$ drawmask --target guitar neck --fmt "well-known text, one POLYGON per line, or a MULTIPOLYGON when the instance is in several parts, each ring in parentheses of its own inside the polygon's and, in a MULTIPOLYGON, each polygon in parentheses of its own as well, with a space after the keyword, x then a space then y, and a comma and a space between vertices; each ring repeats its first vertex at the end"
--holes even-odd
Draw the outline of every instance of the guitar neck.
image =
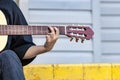
MULTIPOLYGON (((0 25, 0 35, 45 35, 51 31, 49 29, 48 26, 34 26, 20 25, 0 25)), ((51 26, 53 27, 57 27, 59 29, 60 33, 60 35, 65 35, 65 26, 51 26)))

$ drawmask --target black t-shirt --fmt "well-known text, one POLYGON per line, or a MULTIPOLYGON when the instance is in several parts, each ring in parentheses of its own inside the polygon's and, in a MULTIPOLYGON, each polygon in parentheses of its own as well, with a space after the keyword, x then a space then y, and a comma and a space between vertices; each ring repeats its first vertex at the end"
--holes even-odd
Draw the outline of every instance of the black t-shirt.
MULTIPOLYGON (((31 35, 23 35, 25 36, 19 35, 21 36, 8 36, 8 40, 7 44, 5 48, 5 50, 9 50, 8 49, 12 50, 17 54, 21 61, 23 66, 31 62, 34 58, 28 59, 24 59, 23 61, 23 55, 24 57, 25 53, 28 49, 30 47, 34 45, 35 45, 32 40, 32 39, 31 35)), ((13 0, 0 0, 0 9, 5 15, 7 22, 8 25, 27 25, 27 23, 22 13, 18 7, 14 2, 13 0)))

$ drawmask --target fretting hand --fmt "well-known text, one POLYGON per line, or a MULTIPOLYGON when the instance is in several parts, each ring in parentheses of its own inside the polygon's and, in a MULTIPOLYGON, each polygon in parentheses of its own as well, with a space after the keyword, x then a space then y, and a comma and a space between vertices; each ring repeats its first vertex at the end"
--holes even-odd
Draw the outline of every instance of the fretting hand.
POLYGON ((58 28, 54 27, 48 27, 50 31, 50 34, 49 32, 47 36, 46 34, 46 41, 44 45, 44 47, 46 51, 50 51, 54 46, 59 36, 59 32, 58 28))

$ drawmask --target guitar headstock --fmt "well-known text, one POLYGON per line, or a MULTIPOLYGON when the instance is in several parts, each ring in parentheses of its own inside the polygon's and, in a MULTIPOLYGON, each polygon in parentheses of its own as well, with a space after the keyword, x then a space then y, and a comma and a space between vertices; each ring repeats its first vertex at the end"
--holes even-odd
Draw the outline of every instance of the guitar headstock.
POLYGON ((80 38, 81 40, 82 44, 85 39, 88 40, 90 40, 94 34, 93 30, 88 26, 67 26, 66 29, 66 34, 69 38, 70 36, 72 41, 73 38, 75 38, 77 43, 80 38))

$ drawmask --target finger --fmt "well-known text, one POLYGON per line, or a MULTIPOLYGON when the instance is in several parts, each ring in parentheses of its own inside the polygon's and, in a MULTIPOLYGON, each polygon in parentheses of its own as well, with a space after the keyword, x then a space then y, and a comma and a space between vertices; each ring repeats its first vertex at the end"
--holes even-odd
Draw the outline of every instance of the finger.
POLYGON ((54 28, 50 26, 48 28, 50 29, 50 33, 56 34, 55 33, 54 28))
POLYGON ((46 35, 46 41, 49 41, 49 35, 46 35))
POLYGON ((55 33, 57 35, 59 35, 59 31, 58 28, 54 27, 55 33))

